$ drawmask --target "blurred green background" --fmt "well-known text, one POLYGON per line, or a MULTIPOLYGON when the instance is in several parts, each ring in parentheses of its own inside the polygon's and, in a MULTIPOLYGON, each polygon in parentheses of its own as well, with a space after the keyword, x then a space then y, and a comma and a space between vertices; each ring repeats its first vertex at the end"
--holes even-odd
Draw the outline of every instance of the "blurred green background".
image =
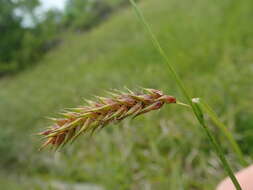
MULTIPOLYGON (((162 110, 150 113, 132 120, 126 120, 119 124, 109 126, 91 138, 82 136, 73 144, 56 153, 48 151, 37 152, 41 142, 37 134, 51 123, 45 117, 55 115, 64 108, 77 106, 84 103, 82 98, 93 98, 93 95, 106 95, 105 91, 113 88, 121 89, 125 86, 131 89, 138 89, 139 86, 159 89, 183 100, 163 61, 152 45, 147 34, 137 19, 129 3, 124 0, 95 0, 91 1, 67 0, 65 9, 44 11, 43 16, 39 13, 39 2, 22 0, 0 0, 0 160, 0 189, 21 190, 26 189, 93 190, 148 190, 153 189, 160 190, 213 190, 218 182, 226 175, 204 133, 189 110, 175 105, 167 105, 162 110)), ((215 110, 223 122, 227 124, 243 151, 246 160, 250 163, 253 157, 253 27, 253 0, 222 0, 139 0, 139 5, 166 52, 171 62, 176 68, 193 97, 203 97, 215 110)), ((237 170, 242 168, 224 136, 207 118, 209 126, 221 144, 232 167, 237 170)))

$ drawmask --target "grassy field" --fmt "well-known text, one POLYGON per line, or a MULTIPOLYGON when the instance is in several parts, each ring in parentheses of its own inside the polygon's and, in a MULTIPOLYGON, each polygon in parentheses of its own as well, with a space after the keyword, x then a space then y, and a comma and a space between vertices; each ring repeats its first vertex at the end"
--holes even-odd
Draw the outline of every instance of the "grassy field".
MULTIPOLYGON (((118 125, 112 125, 91 138, 82 136, 72 145, 57 153, 47 151, 39 152, 37 150, 41 142, 35 134, 50 124, 44 117, 55 116, 62 108, 75 106, 83 103, 82 98, 92 98, 92 95, 105 95, 105 90, 114 88, 121 89, 125 86, 135 90, 140 86, 160 89, 169 94, 176 96, 183 101, 174 82, 168 74, 166 67, 150 42, 149 38, 136 18, 132 9, 128 8, 114 14, 109 20, 87 33, 78 34, 69 32, 65 34, 61 46, 47 54, 38 65, 15 76, 0 79, 0 123, 1 127, 0 138, 0 189, 61 189, 51 184, 59 183, 68 184, 89 183, 98 185, 108 190, 166 189, 177 190, 212 190, 225 174, 207 138, 189 110, 173 105, 168 105, 158 112, 149 113, 134 120, 127 120, 118 125)), ((246 159, 252 162, 253 150, 253 52, 253 1, 219 0, 210 1, 206 0, 155 0, 144 0, 140 6, 171 61, 176 68, 194 97, 202 97, 206 99, 233 133, 243 150, 246 159)), ((242 168, 226 140, 210 121, 209 124, 225 151, 228 159, 235 170, 242 168)))

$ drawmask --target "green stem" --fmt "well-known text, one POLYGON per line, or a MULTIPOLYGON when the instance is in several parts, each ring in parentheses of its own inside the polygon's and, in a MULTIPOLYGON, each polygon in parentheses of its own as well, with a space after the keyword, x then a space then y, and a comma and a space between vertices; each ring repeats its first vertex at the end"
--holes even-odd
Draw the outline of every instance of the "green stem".
POLYGON ((213 135, 212 135, 210 130, 209 129, 206 125, 207 124, 203 123, 201 124, 204 129, 206 133, 206 134, 213 145, 214 149, 215 147, 216 152, 218 155, 223 166, 227 173, 234 185, 236 189, 237 190, 242 190, 239 183, 238 182, 231 168, 226 159, 222 150, 220 146, 217 142, 213 135))
MULTIPOLYGON (((235 140, 232 134, 232 133, 229 132, 228 129, 225 124, 222 123, 219 119, 217 115, 214 111, 207 103, 202 100, 201 101, 198 97, 198 100, 194 102, 199 104, 202 110, 204 110, 204 112, 208 114, 208 115, 214 123, 219 129, 222 133, 227 139, 231 145, 232 147, 232 148, 237 155, 238 158, 242 166, 247 166, 248 164, 246 160, 245 160, 242 152, 238 144, 235 140)), ((187 104, 177 101, 177 104, 186 107, 190 108, 192 107, 187 104)))
POLYGON ((227 138, 231 145, 234 151, 237 155, 240 162, 243 166, 247 166, 247 163, 243 156, 243 154, 239 146, 232 135, 228 130, 228 129, 219 119, 217 115, 213 110, 207 103, 202 100, 200 100, 199 103, 202 109, 208 114, 211 119, 222 132, 226 138, 227 138))
POLYGON ((201 109, 198 104, 194 104, 191 99, 189 94, 186 89, 185 86, 177 73, 171 63, 170 63, 168 58, 157 39, 153 33, 149 25, 146 21, 143 15, 137 6, 134 0, 129 0, 133 7, 137 15, 141 22, 144 26, 150 37, 153 44, 167 65, 170 73, 176 82, 185 98, 192 108, 195 115, 197 119, 203 128, 212 144, 214 147, 224 167, 224 168, 227 172, 237 190, 241 190, 241 188, 237 180, 234 175, 232 170, 225 158, 224 154, 221 148, 215 139, 206 125, 204 121, 203 113, 201 109))
POLYGON ((184 84, 175 70, 171 63, 170 63, 168 58, 166 54, 162 48, 156 37, 153 33, 149 25, 145 19, 143 15, 137 6, 137 5, 134 0, 129 0, 131 3, 137 15, 141 22, 148 33, 154 46, 157 50, 166 63, 170 73, 176 82, 187 101, 191 106, 196 116, 198 115, 199 119, 203 117, 203 115, 197 106, 194 106, 196 105, 192 103, 190 96, 186 89, 184 84))

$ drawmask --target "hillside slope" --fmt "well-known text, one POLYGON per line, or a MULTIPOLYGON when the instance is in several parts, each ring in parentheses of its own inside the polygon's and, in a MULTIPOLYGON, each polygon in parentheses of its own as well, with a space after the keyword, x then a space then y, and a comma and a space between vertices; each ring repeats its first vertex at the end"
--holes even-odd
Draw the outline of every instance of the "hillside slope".
MULTIPOLYGON (((119 125, 114 125, 99 133, 92 138, 82 137, 73 145, 65 148, 61 153, 40 152, 36 151, 40 142, 34 134, 49 124, 45 117, 54 115, 63 108, 75 106, 82 103, 82 97, 92 98, 92 95, 105 95, 104 90, 115 88, 121 89, 125 86, 131 88, 146 87, 157 88, 180 98, 177 88, 169 75, 163 62, 150 42, 149 38, 137 20, 130 8, 115 14, 107 21, 88 33, 66 33, 62 45, 48 54, 37 66, 14 77, 0 80, 0 117, 1 122, 0 145, 0 156, 1 176, 7 176, 8 180, 3 180, 2 186, 12 184, 14 189, 30 187, 40 189, 49 188, 50 181, 64 181, 68 183, 86 182, 99 184, 107 189, 191 189, 213 189, 215 183, 225 175, 215 156, 209 143, 188 110, 174 106, 169 106, 158 112, 149 114, 132 121, 126 121, 119 125), (21 182, 24 186, 14 186, 21 182)), ((246 157, 250 159, 253 155, 252 146, 253 119, 252 107, 253 89, 252 84, 253 64, 253 27, 251 23, 253 4, 251 0, 238 1, 178 0, 146 0, 140 6, 171 61, 179 72, 194 96, 200 96, 206 98, 215 109, 219 115, 229 126, 241 144, 246 157)), ((227 155, 236 169, 241 168, 223 137, 217 132, 217 136, 227 150, 227 155)))

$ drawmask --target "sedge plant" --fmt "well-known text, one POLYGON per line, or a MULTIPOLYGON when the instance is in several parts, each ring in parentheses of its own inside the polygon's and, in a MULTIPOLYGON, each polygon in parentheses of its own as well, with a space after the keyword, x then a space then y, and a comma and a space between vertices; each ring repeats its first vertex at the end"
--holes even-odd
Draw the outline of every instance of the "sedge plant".
POLYGON ((167 66, 169 72, 177 84, 188 104, 181 103, 174 96, 165 95, 161 90, 149 89, 145 88, 140 92, 137 93, 127 89, 127 92, 117 91, 109 92, 110 97, 97 97, 97 101, 86 100, 87 105, 67 109, 61 114, 61 118, 49 118, 54 121, 51 126, 39 134, 42 135, 45 140, 40 149, 49 146, 56 149, 60 148, 70 142, 74 142, 76 138, 82 134, 88 133, 92 134, 97 130, 101 129, 108 125, 109 123, 118 122, 128 117, 134 118, 137 116, 151 111, 160 109, 163 105, 175 103, 182 106, 190 107, 199 123, 202 127, 215 150, 224 168, 231 179, 236 189, 241 190, 241 187, 233 173, 233 171, 226 159, 221 147, 211 132, 206 123, 204 117, 204 113, 207 113, 212 120, 221 131, 230 143, 234 151, 237 155, 242 165, 246 165, 246 161, 244 160, 243 155, 238 145, 231 134, 223 123, 219 120, 217 116, 210 106, 202 100, 196 98, 192 99, 183 82, 170 62, 165 52, 162 48, 156 37, 151 30, 142 13, 136 4, 134 0, 130 0, 131 3, 139 19, 144 26, 151 39, 153 44, 163 59, 167 66))

